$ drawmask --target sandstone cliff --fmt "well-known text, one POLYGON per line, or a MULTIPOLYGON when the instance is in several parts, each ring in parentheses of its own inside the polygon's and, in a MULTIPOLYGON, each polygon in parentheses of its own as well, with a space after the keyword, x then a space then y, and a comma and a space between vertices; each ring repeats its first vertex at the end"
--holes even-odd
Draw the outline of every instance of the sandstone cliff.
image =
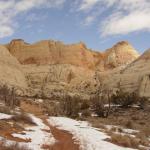
POLYGON ((25 89, 27 88, 27 84, 25 76, 22 70, 22 67, 21 66, 15 57, 12 56, 9 52, 4 46, 0 46, 0 82, 1 86, 5 84, 9 85, 7 86, 12 86, 16 88, 17 89, 25 89))
POLYGON ((78 66, 86 67, 87 68, 91 68, 95 67, 95 65, 100 58, 100 53, 96 53, 89 50, 86 47, 83 43, 74 44, 70 45, 66 45, 61 42, 49 41, 41 41, 34 44, 28 44, 26 43, 22 40, 12 40, 8 46, 10 53, 16 57, 22 65, 23 64, 36 64, 40 65, 55 64, 70 64, 78 66), (97 59, 95 58, 96 56, 97 58, 97 59))
POLYGON ((113 89, 117 88, 118 82, 122 82, 123 86, 127 84, 125 81, 129 82, 128 78, 129 74, 122 79, 121 71, 126 65, 130 63, 134 60, 139 56, 135 49, 127 42, 123 41, 118 43, 111 48, 103 52, 96 52, 91 50, 87 48, 85 44, 81 42, 77 44, 66 45, 61 42, 51 41, 50 40, 37 42, 38 43, 30 44, 26 43, 22 40, 12 40, 9 44, 5 45, 7 52, 16 57, 19 68, 16 73, 19 69, 22 79, 16 77, 18 81, 18 84, 23 85, 27 84, 28 88, 28 95, 43 95, 49 97, 62 94, 64 92, 68 92, 74 94, 78 94, 84 97, 95 93, 98 83, 96 76, 97 72, 102 80, 108 87, 113 89), (19 81, 22 82, 24 83, 19 83, 19 81), (18 60, 20 63, 19 65, 18 60))
POLYGON ((105 52, 102 53, 93 51, 87 48, 85 44, 81 42, 77 44, 66 45, 61 42, 51 41, 49 40, 45 41, 41 41, 34 44, 28 44, 26 43, 22 40, 12 40, 8 46, 7 46, 11 54, 17 58, 21 64, 35 64, 39 65, 56 64, 69 64, 89 69, 96 69, 103 70, 113 68, 129 63, 134 60, 138 57, 138 54, 134 49, 129 43, 124 41, 116 44, 115 46, 105 52))
POLYGON ((125 91, 130 92, 136 92, 141 96, 150 97, 150 50, 147 50, 146 52, 137 59, 131 63, 129 64, 124 68, 117 69, 103 73, 102 74, 104 77, 104 82, 107 86, 108 87, 114 90, 121 88, 125 91))
POLYGON ((114 68, 124 65, 131 63, 134 60, 139 56, 138 52, 126 41, 121 41, 123 42, 120 42, 115 45, 111 48, 107 50, 105 51, 107 52, 104 52, 105 57, 104 62, 105 62, 105 66, 107 66, 109 68, 114 68))

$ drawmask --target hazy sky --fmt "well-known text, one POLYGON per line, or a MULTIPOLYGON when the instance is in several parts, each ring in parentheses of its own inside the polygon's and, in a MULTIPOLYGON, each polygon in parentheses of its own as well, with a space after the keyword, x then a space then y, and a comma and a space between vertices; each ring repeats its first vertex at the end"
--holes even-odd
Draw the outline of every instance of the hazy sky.
POLYGON ((136 49, 142 52, 150 47, 150 0, 0 0, 0 43, 6 43, 15 38, 19 38, 23 39, 28 42, 32 43, 40 40, 47 39, 51 39, 58 40, 62 41, 66 43, 75 43, 81 41, 85 42, 89 48, 97 50, 103 50, 110 47, 117 42, 122 40, 126 40, 130 42, 136 49))

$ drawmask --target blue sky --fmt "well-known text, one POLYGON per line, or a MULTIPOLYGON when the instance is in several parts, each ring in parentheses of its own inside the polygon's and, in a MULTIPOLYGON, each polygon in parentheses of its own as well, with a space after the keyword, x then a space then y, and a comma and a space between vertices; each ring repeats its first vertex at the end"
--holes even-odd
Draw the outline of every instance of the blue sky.
POLYGON ((149 48, 150 48, 150 0, 0 0, 0 43, 7 43, 15 38, 19 38, 23 39, 27 42, 32 43, 40 40, 49 39, 57 40, 62 41, 65 43, 76 43, 82 41, 86 43, 87 47, 96 50, 102 51, 110 47, 119 41, 125 40, 130 42, 140 53, 149 48))

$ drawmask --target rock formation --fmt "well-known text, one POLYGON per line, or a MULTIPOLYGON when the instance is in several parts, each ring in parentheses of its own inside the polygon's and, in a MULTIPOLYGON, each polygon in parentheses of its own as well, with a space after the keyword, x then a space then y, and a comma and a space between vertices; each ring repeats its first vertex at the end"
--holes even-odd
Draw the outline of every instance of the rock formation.
POLYGON ((123 42, 120 42, 115 45, 111 48, 107 50, 105 51, 107 52, 104 52, 105 57, 104 62, 105 62, 105 66, 107 66, 107 68, 115 68, 120 66, 125 65, 130 63, 138 57, 139 55, 135 49, 127 42, 125 41, 121 41, 123 42))
POLYGON ((6 85, 15 87, 15 88, 19 90, 23 89, 22 90, 27 88, 27 84, 26 79, 21 66, 15 57, 14 57, 9 53, 8 48, 7 50, 4 46, 0 46, 0 84, 1 84, 0 86, 6 85))
POLYGON ((96 69, 103 70, 109 68, 113 68, 129 63, 134 60, 138 57, 138 54, 134 49, 129 43, 124 41, 116 44, 113 48, 109 49, 102 53, 93 51, 87 48, 85 44, 81 42, 77 44, 66 45, 61 42, 51 41, 49 40, 45 41, 41 41, 34 44, 28 44, 26 43, 22 40, 12 40, 7 46, 11 54, 16 57, 21 64, 35 64, 39 65, 56 64, 70 64, 76 66, 78 66, 89 69, 96 69))
POLYGON ((8 48, 11 54, 15 56, 19 61, 22 64, 36 64, 40 65, 55 64, 72 64, 72 65, 84 67, 89 68, 93 68, 99 59, 95 59, 95 57, 99 57, 100 53, 96 53, 91 51, 87 49, 84 43, 74 44, 70 45, 66 45, 61 42, 49 41, 41 41, 34 44, 28 44, 26 43, 22 40, 13 40, 8 46, 8 48))
POLYGON ((119 68, 112 70, 114 71, 109 71, 101 74, 106 77, 104 78, 104 82, 109 88, 114 89, 122 88, 122 90, 129 92, 135 92, 139 94, 141 96, 150 97, 150 50, 147 50, 146 52, 134 61, 126 66, 125 68, 119 68))
MULTIPOLYGON (((50 97, 56 95, 62 94, 64 92, 68 92, 72 94, 78 94, 84 97, 95 93, 99 82, 103 82, 106 86, 112 90, 117 89, 119 85, 126 90, 131 91, 137 91, 141 88, 140 92, 141 94, 144 89, 144 93, 148 93, 149 85, 146 85, 146 91, 145 88, 145 84, 147 84, 148 77, 147 74, 143 73, 143 79, 140 80, 140 88, 139 85, 139 77, 134 70, 137 67, 130 68, 133 66, 138 66, 138 61, 141 65, 141 60, 146 57, 148 59, 146 54, 138 58, 139 54, 137 52, 128 42, 124 41, 118 43, 111 48, 103 52, 96 52, 91 50, 87 48, 85 44, 81 42, 77 44, 66 45, 61 42, 52 41, 50 40, 42 41, 32 44, 25 43, 23 40, 18 39, 16 40, 12 40, 9 44, 5 45, 6 48, 3 47, 8 55, 15 60, 15 68, 11 67, 13 71, 11 78, 13 84, 21 85, 23 87, 28 87, 27 95, 36 95, 50 97), (97 74, 100 81, 97 80, 97 74), (16 80, 16 82, 13 81, 16 80)), ((139 74, 141 68, 143 69, 142 66, 139 69, 139 74)))

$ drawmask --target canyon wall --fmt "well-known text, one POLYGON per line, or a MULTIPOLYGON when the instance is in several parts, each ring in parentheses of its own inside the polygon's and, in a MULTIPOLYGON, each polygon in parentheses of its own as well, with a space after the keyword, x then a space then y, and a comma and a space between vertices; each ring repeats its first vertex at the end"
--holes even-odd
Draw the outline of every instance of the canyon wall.
MULTIPOLYGON (((67 45, 60 42, 49 40, 42 41, 32 44, 25 43, 23 40, 18 39, 16 40, 12 40, 10 43, 0 47, 4 51, 13 59, 12 63, 10 63, 10 72, 11 81, 7 79, 9 75, 6 70, 3 71, 5 75, 5 80, 10 82, 10 84, 20 86, 27 90, 27 94, 31 96, 36 95, 50 97, 55 95, 59 95, 65 92, 72 94, 77 94, 84 97, 88 96, 95 93, 100 82, 106 86, 104 87, 113 91, 114 91, 121 87, 125 91, 132 92, 136 92, 142 96, 150 97, 150 74, 149 70, 150 58, 150 54, 149 50, 139 57, 138 53, 128 42, 124 41, 120 42, 116 44, 111 48, 103 52, 97 52, 87 48, 85 44, 81 42, 80 43, 67 45), (13 67, 11 65, 14 64, 13 67)), ((0 67, 0 71, 2 71, 2 64, 0 67)))

